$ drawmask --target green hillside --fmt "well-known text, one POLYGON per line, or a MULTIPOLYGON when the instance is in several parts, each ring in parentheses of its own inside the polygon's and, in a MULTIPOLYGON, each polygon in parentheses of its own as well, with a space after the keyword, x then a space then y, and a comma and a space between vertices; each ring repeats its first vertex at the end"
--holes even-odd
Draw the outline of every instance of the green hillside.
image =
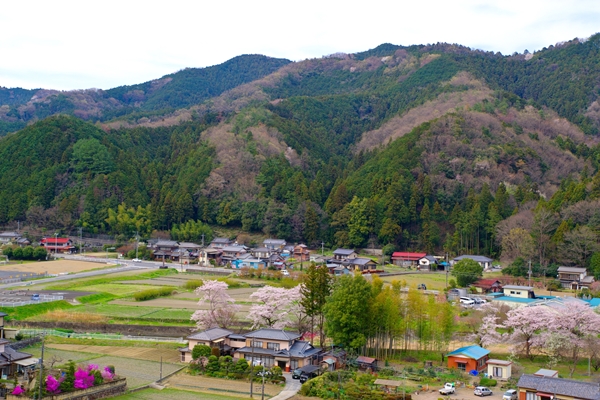
POLYGON ((539 263, 569 262, 564 249, 571 236, 588 227, 598 240, 594 209, 599 178, 600 152, 595 135, 600 126, 598 34, 586 41, 574 41, 529 55, 504 56, 446 44, 404 47, 387 44, 355 55, 340 54, 296 63, 259 56, 241 56, 215 67, 186 70, 146 83, 102 92, 52 95, 47 102, 5 105, 2 110, 29 110, 32 120, 63 110, 86 119, 100 120, 130 113, 127 128, 112 129, 98 122, 95 126, 72 116, 50 116, 0 141, 0 224, 22 219, 40 227, 69 230, 79 226, 91 232, 119 234, 128 237, 137 230, 147 237, 152 230, 170 230, 177 224, 194 221, 243 232, 257 232, 311 245, 324 241, 329 246, 357 247, 389 245, 396 248, 440 252, 539 257, 539 263), (538 219, 546 211, 566 225, 553 222, 540 231, 538 219), (80 106, 87 97, 95 99, 94 107, 85 111, 80 106), (177 120, 177 108, 193 106, 177 120), (116 99, 121 106, 103 106, 116 99), (511 242, 531 245, 512 248, 511 242))

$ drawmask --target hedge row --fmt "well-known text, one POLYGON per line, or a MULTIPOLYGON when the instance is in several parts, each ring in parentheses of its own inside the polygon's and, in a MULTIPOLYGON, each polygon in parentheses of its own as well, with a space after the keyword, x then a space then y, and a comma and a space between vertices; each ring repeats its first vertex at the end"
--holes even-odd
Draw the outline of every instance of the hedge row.
POLYGON ((145 301, 155 299, 160 297, 169 296, 175 291, 175 287, 163 287, 165 288, 151 289, 145 290, 137 293, 133 296, 135 301, 145 301))

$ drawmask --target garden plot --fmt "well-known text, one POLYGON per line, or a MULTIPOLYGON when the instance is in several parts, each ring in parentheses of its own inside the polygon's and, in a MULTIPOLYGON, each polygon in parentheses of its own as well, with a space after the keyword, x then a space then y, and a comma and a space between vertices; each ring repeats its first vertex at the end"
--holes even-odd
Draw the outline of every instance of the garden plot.
MULTIPOLYGON (((127 385, 130 389, 142 386, 157 381, 160 377, 161 363, 159 362, 112 356, 102 356, 93 360, 93 363, 101 366, 110 365, 115 366, 115 371, 117 375, 127 378, 127 385)), ((162 367, 162 374, 165 376, 176 371, 182 367, 182 365, 167 363, 163 360, 162 367)))
POLYGON ((194 391, 180 390, 167 388, 163 390, 151 389, 146 389, 130 393, 120 396, 114 398, 114 400, 235 400, 248 398, 245 396, 224 395, 212 393, 192 392, 194 391))
MULTIPOLYGON (((48 363, 56 359, 57 364, 64 364, 71 360, 77 363, 89 361, 102 356, 102 354, 89 353, 58 349, 45 346, 44 353, 44 364, 48 363)), ((29 353, 38 358, 41 356, 41 346, 29 347, 22 350, 24 352, 29 353)))
POLYGON ((46 347, 65 351, 80 352, 85 353, 100 354, 149 361, 160 361, 162 356, 163 362, 174 363, 178 363, 181 357, 178 350, 147 347, 133 347, 111 346, 79 345, 73 344, 50 344, 46 347))
POLYGON ((8 270, 12 271, 36 273, 61 274, 81 272, 99 268, 101 264, 90 262, 74 260, 66 260, 63 259, 54 261, 35 262, 20 264, 13 264, 0 267, 0 270, 8 270))
MULTIPOLYGON (((184 373, 180 373, 168 378, 167 383, 170 387, 185 390, 198 390, 204 392, 222 392, 220 394, 239 395, 247 398, 250 392, 250 382, 246 380, 232 380, 206 377, 201 375, 193 376, 184 373)), ((278 394, 283 389, 282 386, 271 384, 265 384, 265 394, 271 396, 278 394)), ((254 392, 255 396, 261 392, 261 385, 255 382, 254 385, 254 392)))

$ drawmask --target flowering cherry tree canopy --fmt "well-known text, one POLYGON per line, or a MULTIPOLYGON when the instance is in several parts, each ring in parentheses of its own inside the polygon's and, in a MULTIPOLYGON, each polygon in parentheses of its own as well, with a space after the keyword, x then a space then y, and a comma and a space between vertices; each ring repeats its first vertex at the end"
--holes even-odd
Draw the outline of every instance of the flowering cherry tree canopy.
POLYGON ((271 286, 264 286, 250 296, 251 299, 259 301, 261 303, 252 305, 248 317, 253 323, 253 328, 265 327, 270 328, 282 329, 292 323, 292 317, 298 314, 299 310, 297 308, 301 298, 300 286, 290 289, 278 288, 271 286))
POLYGON ((218 327, 225 328, 230 327, 236 319, 236 314, 240 309, 239 305, 236 305, 234 300, 226 291, 228 287, 227 283, 214 280, 206 280, 203 284, 195 290, 195 293, 201 297, 198 303, 203 309, 197 311, 191 316, 191 320, 196 321, 198 329, 206 329, 218 327))

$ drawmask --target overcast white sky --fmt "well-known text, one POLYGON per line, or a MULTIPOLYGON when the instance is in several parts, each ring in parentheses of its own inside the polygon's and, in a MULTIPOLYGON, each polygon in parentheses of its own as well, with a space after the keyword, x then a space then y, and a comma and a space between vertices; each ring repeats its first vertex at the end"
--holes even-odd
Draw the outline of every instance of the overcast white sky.
POLYGON ((2 2, 0 6, 0 86, 11 87, 64 89, 109 88, 148 81, 186 67, 203 67, 219 64, 240 54, 262 54, 296 61, 339 52, 353 53, 366 50, 386 42, 400 45, 423 44, 439 42, 459 43, 473 48, 510 54, 527 50, 534 52, 557 42, 586 37, 600 31, 600 1, 596 0, 411 0, 328 1, 324 0, 287 1, 283 0, 198 0, 194 1, 80 0, 21 0, 2 2))

